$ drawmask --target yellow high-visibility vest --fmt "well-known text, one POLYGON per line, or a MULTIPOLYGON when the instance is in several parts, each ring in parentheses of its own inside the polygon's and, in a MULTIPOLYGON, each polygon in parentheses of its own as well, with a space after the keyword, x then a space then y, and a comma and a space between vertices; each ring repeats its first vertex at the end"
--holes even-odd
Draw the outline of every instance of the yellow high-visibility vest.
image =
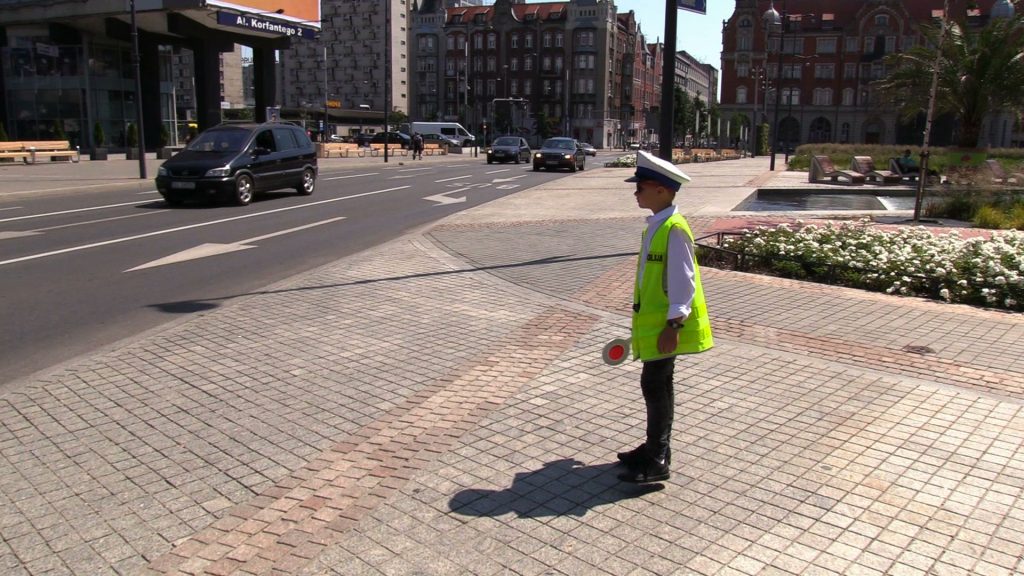
POLYGON ((655 232, 651 240, 646 261, 638 263, 634 292, 634 312, 632 318, 632 348, 634 359, 648 361, 683 354, 699 353, 714 347, 713 338, 700 277, 699 267, 694 261, 695 277, 695 290, 690 313, 679 332, 678 348, 668 354, 659 353, 657 347, 658 336, 665 327, 669 303, 665 288, 665 270, 669 233, 673 227, 682 228, 693 243, 693 235, 685 219, 678 213, 668 218, 655 232), (643 266, 643 282, 640 286, 640 266, 643 266))

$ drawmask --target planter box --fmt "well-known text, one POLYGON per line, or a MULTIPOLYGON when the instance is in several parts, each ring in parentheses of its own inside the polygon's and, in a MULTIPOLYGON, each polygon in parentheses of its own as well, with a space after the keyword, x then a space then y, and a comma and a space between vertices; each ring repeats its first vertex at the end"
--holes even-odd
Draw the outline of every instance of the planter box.
POLYGON ((132 147, 130 148, 126 148, 126 160, 139 160, 139 151, 137 147, 132 147))
POLYGON ((170 159, 171 157, 185 148, 184 146, 164 146, 158 151, 157 156, 158 159, 170 159))
POLYGON ((91 161, 108 160, 108 149, 104 147, 102 148, 95 148, 89 152, 89 157, 91 161))

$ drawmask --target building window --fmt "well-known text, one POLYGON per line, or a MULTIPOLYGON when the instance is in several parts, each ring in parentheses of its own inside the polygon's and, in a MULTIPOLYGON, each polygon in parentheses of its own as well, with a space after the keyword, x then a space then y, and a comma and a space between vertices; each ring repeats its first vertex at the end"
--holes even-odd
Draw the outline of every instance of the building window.
POLYGON ((790 88, 783 90, 783 97, 782 104, 787 105, 799 105, 800 101, 800 88, 790 88))
POLYGON ((849 53, 853 53, 857 52, 859 44, 859 39, 856 37, 846 37, 846 43, 845 52, 849 53))
POLYGON ((816 42, 816 53, 821 54, 834 54, 836 51, 836 38, 818 38, 816 42))
POLYGON ((523 91, 525 95, 529 95, 532 94, 532 81, 529 79, 525 79, 523 82, 523 91))
POLYGON ((519 40, 519 35, 517 34, 512 34, 510 42, 511 42, 511 47, 514 48, 518 48, 519 40))
POLYGON ((550 56, 544 56, 542 64, 542 67, 543 71, 550 71, 551 69, 552 61, 550 56))
POLYGON ((455 46, 456 40, 454 36, 448 36, 446 40, 446 46, 448 50, 454 50, 455 46))
POLYGON ((523 61, 524 65, 524 70, 527 71, 532 71, 533 67, 533 62, 532 58, 528 57, 524 57, 523 61))
POLYGON ((487 72, 496 72, 496 58, 493 56, 487 56, 487 72))
POLYGON ((556 56, 555 61, 554 67, 556 73, 560 73, 563 69, 564 65, 563 61, 563 57, 559 55, 560 56, 556 56))
POLYGON ((557 32, 555 38, 555 47, 560 48, 564 46, 564 34, 561 32, 557 32))
POLYGON ((739 86, 736 91, 736 104, 747 104, 747 88, 743 86, 739 86))
POLYGON ((829 88, 816 88, 814 91, 813 100, 813 104, 823 106, 831 105, 832 101, 832 90, 829 88))
POLYGON ((854 97, 855 93, 854 89, 850 88, 843 89, 842 98, 842 106, 854 106, 854 97))
POLYGON ((493 79, 487 79, 487 95, 492 97, 495 96, 496 81, 493 79))
POLYGON ((529 49, 534 47, 533 46, 533 35, 528 33, 524 35, 525 48, 529 49))
POLYGON ((747 17, 743 17, 739 22, 738 27, 741 28, 750 28, 752 27, 752 23, 751 19, 747 17))
POLYGON ((844 79, 852 79, 856 78, 856 69, 857 67, 856 63, 844 63, 844 79))
POLYGON ((736 63, 736 76, 740 78, 744 78, 749 77, 749 63, 736 63))
POLYGON ((874 20, 875 26, 880 26, 887 27, 889 24, 889 19, 888 15, 881 14, 875 16, 874 20))
POLYGON ((835 76, 835 71, 834 64, 815 64, 815 79, 833 79, 835 76))
POLYGON ((788 79, 801 79, 802 67, 800 64, 785 64, 783 67, 783 78, 788 79))
POLYGON ((745 32, 741 32, 737 38, 737 45, 736 47, 737 51, 749 51, 752 49, 751 36, 745 32))
POLYGON ((513 95, 518 95, 518 80, 516 79, 511 79, 510 84, 510 94, 513 95))
POLYGON ((473 47, 475 50, 479 50, 483 48, 483 38, 481 34, 475 34, 473 38, 473 47))
POLYGON ((514 71, 518 71, 519 67, 518 65, 519 61, 518 58, 512 58, 510 61, 510 70, 514 71))
POLYGON ((885 45, 885 49, 886 53, 894 53, 896 50, 896 36, 887 36, 885 40, 886 44, 885 45))
POLYGON ((552 36, 551 32, 545 32, 543 36, 543 47, 548 48, 552 47, 552 36))
POLYGON ((495 49, 497 41, 496 34, 490 33, 487 37, 487 49, 495 49))

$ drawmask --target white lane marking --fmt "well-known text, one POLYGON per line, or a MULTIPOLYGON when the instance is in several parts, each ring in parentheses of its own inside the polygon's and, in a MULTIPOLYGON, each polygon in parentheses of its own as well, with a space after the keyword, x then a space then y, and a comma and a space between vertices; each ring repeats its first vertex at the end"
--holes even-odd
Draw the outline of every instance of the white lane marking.
POLYGON ((429 196, 422 198, 425 200, 436 202, 436 205, 443 205, 466 202, 466 196, 455 198, 453 198, 446 195, 465 190, 465 188, 463 189, 429 196))
POLYGON ((455 177, 433 181, 436 183, 441 183, 456 180, 468 178, 472 178, 472 175, 467 175, 463 176, 455 177))
POLYGON ((314 202, 256 213, 227 218, 168 229, 150 232, 123 238, 119 238, 32 255, 1 261, 0 266, 21 262, 108 245, 114 244, 196 228, 232 221, 303 208, 355 198, 406 189, 411 186, 402 186, 314 202))
POLYGON ((156 194, 159 192, 156 190, 152 190, 150 191, 138 192, 135 194, 139 195, 143 195, 156 194))
POLYGON ((7 222, 58 215, 103 209, 124 206, 147 204, 153 201, 149 200, 145 201, 140 201, 107 205, 98 206, 86 208, 74 209, 48 213, 29 215, 4 219, 0 219, 0 222, 7 222))
POLYGON ((35 229, 27 231, 0 231, 0 240, 9 239, 27 236, 39 235, 47 231, 116 220, 146 216, 163 212, 167 212, 170 210, 154 210, 156 211, 91 220, 35 229))
POLYGON ((498 183, 514 181, 514 180, 525 177, 527 175, 523 174, 525 175, 521 175, 508 178, 497 178, 491 181, 494 183, 498 183))
POLYGON ((312 223, 251 238, 228 244, 212 243, 206 243, 150 262, 124 271, 129 272, 164 265, 183 262, 190 260, 228 253, 257 247, 253 243, 274 237, 342 220, 347 217, 342 216, 312 223))
POLYGON ((345 179, 352 178, 370 176, 377 175, 380 173, 367 173, 365 174, 360 174, 341 176, 332 177, 326 178, 321 178, 324 180, 330 180, 345 179))
POLYGON ((14 207, 2 208, 0 208, 0 211, 22 209, 22 207, 18 206, 14 207))
POLYGON ((431 170, 434 168, 430 167, 425 167, 423 168, 413 168, 397 170, 399 172, 407 172, 420 171, 431 170))
POLYGON ((505 168, 505 169, 490 171, 484 173, 487 174, 493 174, 502 172, 511 171, 511 169, 509 168, 505 168))

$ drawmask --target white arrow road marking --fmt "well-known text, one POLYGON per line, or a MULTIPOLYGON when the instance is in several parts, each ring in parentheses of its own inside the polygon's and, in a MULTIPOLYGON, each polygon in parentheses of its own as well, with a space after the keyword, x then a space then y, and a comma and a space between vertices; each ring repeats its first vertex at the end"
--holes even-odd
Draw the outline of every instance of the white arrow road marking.
POLYGON ((170 211, 168 210, 154 210, 156 211, 112 217, 72 223, 41 228, 37 228, 29 231, 16 231, 4 232, 0 231, 0 240, 27 236, 38 235, 48 231, 110 221, 151 215, 170 211))
POLYGON ((124 206, 147 204, 152 202, 152 200, 148 200, 144 201, 140 201, 107 205, 76 209, 67 210, 55 212, 30 215, 15 217, 4 219, 0 219, 0 222, 7 222, 28 219, 45 217, 49 216, 89 211, 124 206))
POLYGON ((517 188, 520 186, 517 184, 504 184, 502 185, 496 186, 496 189, 505 190, 517 188))
POLYGON ((508 182, 521 178, 525 177, 527 175, 523 174, 525 175, 514 176, 516 177, 504 178, 497 178, 491 181, 494 183, 497 183, 508 182))
POLYGON ((365 174, 360 174, 341 176, 322 178, 324 180, 330 180, 345 179, 352 178, 370 176, 377 175, 380 173, 367 173, 365 174))
POLYGON ((511 169, 509 168, 504 168, 506 169, 496 170, 485 172, 485 174, 493 174, 503 172, 511 171, 511 169))
POLYGON ((466 196, 455 198, 448 197, 447 194, 456 193, 467 189, 469 188, 461 188, 463 189, 455 190, 450 192, 442 193, 422 198, 426 200, 435 202, 439 205, 443 205, 466 202, 466 196))
POLYGON ((253 244, 262 240, 314 227, 345 219, 347 217, 337 217, 329 219, 244 240, 230 244, 206 243, 150 262, 124 271, 129 272, 154 267, 171 264, 258 247, 253 244))
POLYGON ((116 244, 149 237, 155 236, 232 221, 260 216, 280 212, 304 208, 365 196, 373 195, 405 189, 411 186, 401 186, 392 188, 358 194, 292 206, 217 220, 150 232, 128 237, 113 239, 80 246, 76 246, 39 254, 0 261, 1 266, 67 253, 108 245, 116 244))
POLYGON ((463 175, 465 176, 454 177, 435 181, 435 183, 441 183, 456 180, 468 178, 472 178, 472 175, 463 175))

